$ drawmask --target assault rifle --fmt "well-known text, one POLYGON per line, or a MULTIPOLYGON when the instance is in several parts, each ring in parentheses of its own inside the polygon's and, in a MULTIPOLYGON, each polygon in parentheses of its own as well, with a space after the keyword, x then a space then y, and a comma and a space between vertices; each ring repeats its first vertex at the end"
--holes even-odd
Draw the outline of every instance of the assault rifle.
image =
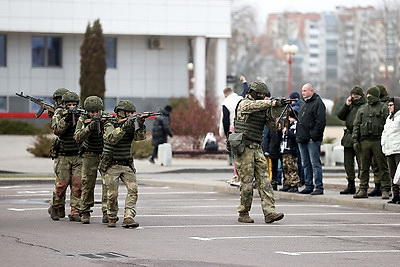
POLYGON ((101 123, 102 121, 106 121, 110 119, 114 119, 115 117, 113 115, 101 114, 103 115, 98 115, 91 118, 86 119, 84 122, 86 124, 91 123, 92 121, 96 122, 96 125, 98 134, 102 133, 101 132, 101 123))
POLYGON ((43 99, 36 98, 28 95, 24 95, 22 91, 20 94, 16 93, 17 96, 25 98, 35 103, 40 106, 40 108, 35 115, 36 117, 37 118, 38 118, 43 114, 44 110, 47 110, 54 113, 54 112, 56 108, 54 105, 44 102, 43 99))
POLYGON ((71 109, 65 110, 62 115, 71 116, 72 121, 72 125, 75 126, 76 124, 77 117, 78 117, 82 114, 86 113, 87 112, 83 109, 77 108, 73 108, 71 109))
POLYGON ((141 118, 147 118, 153 116, 161 115, 163 113, 159 112, 137 112, 139 113, 135 113, 126 118, 124 118, 118 121, 118 123, 122 123, 128 120, 135 120, 140 117, 141 118))

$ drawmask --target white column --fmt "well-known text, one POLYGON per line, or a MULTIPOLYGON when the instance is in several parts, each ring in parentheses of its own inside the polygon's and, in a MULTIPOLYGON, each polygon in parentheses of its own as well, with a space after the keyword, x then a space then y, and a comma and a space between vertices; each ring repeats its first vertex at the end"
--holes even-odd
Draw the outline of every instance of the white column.
POLYGON ((203 107, 205 106, 205 101, 206 79, 205 75, 206 71, 206 41, 205 37, 195 37, 194 56, 194 94, 196 98, 203 107))
POLYGON ((227 39, 217 39, 216 49, 215 68, 215 82, 214 95, 216 100, 217 98, 218 102, 216 103, 221 103, 224 97, 223 98, 222 90, 226 87, 227 67, 227 39))

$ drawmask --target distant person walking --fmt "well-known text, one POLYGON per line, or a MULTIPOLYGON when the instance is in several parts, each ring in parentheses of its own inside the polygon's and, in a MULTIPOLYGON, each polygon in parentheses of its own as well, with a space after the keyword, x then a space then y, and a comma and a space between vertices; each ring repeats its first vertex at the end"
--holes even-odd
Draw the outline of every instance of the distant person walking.
POLYGON ((156 116, 154 121, 152 133, 152 144, 154 147, 153 151, 149 158, 149 161, 154 164, 155 163, 154 159, 157 158, 158 150, 158 146, 161 144, 167 143, 168 139, 168 136, 173 137, 173 133, 170 127, 170 114, 172 111, 172 107, 168 105, 163 108, 160 109, 161 115, 156 116))

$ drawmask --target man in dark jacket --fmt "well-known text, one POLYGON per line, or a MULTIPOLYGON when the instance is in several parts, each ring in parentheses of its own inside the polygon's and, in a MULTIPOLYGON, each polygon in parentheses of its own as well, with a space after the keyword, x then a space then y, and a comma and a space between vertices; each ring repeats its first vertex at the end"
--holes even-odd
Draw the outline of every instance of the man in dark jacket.
POLYGON ((361 163, 360 162, 360 157, 359 153, 354 150, 353 143, 352 135, 355 117, 359 108, 366 103, 366 99, 361 86, 355 85, 350 92, 350 96, 347 98, 345 103, 339 111, 337 117, 341 120, 346 122, 346 128, 343 136, 341 140, 341 144, 344 148, 344 165, 347 177, 348 185, 346 189, 340 191, 340 194, 356 194, 355 179, 355 170, 354 159, 355 157, 360 170, 361 163))
POLYGON ((172 112, 172 107, 168 105, 163 108, 160 109, 161 115, 156 116, 153 126, 152 135, 152 144, 154 147, 153 151, 149 159, 150 163, 155 163, 153 159, 157 158, 158 150, 158 145, 162 144, 167 143, 168 137, 168 136, 172 137, 173 133, 170 127, 170 121, 169 117, 171 110, 172 112))
POLYGON ((322 195, 324 190, 323 183, 322 164, 320 158, 320 150, 324 131, 326 124, 326 108, 319 95, 314 92, 313 84, 307 83, 302 86, 302 95, 305 102, 300 107, 296 132, 296 140, 298 144, 304 170, 305 180, 305 189, 299 192, 300 194, 322 195), (314 189, 314 180, 315 182, 315 192, 314 189))

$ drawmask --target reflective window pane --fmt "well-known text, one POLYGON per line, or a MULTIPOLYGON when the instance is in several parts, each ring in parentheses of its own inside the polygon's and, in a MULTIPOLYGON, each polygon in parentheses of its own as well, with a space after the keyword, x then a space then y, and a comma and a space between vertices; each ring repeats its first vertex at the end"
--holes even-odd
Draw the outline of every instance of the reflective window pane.
POLYGON ((6 35, 4 35, 0 34, 0 66, 6 66, 6 35))
POLYGON ((106 60, 107 68, 116 68, 116 53, 117 39, 115 38, 107 37, 109 38, 105 38, 105 44, 106 56, 106 60))

